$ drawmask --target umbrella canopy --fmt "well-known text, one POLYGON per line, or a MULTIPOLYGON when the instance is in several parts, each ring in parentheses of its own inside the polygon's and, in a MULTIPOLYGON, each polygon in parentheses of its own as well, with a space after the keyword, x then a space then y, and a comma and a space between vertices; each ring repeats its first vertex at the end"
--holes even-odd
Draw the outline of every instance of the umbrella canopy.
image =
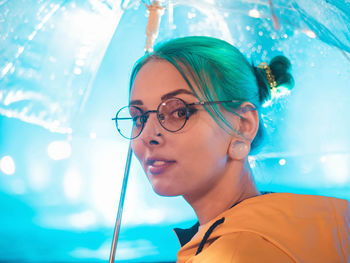
MULTIPOLYGON (((146 44, 146 30, 150 1, 87 0, 13 1, 0 0, 0 125, 1 129, 0 148, 0 209, 5 212, 0 221, 0 260, 47 261, 99 261, 108 259, 128 142, 117 134, 112 118, 118 109, 128 104, 128 80, 134 62, 143 55, 146 44)), ((220 0, 182 1, 158 1, 164 10, 159 26, 159 32, 155 44, 176 37, 192 35, 205 35, 224 39, 236 46, 254 63, 267 62, 276 55, 283 54, 292 61, 295 87, 290 94, 282 96, 265 105, 262 111, 268 136, 263 149, 256 155, 249 157, 259 189, 264 190, 319 194, 350 198, 350 148, 348 106, 350 102, 350 5, 348 1, 330 0, 326 1, 286 0, 273 1, 253 0, 230 1, 220 0)), ((132 165, 119 244, 116 258, 120 260, 155 261, 175 261, 179 245, 170 228, 191 225, 195 218, 191 209, 179 198, 158 197, 153 192, 136 160, 132 165)))

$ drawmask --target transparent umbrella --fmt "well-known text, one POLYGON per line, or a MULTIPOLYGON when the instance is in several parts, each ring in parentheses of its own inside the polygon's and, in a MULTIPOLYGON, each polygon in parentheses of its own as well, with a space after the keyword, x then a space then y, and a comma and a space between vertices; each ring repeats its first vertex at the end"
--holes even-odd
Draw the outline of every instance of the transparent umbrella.
MULTIPOLYGON (((128 143, 116 134, 111 119, 118 108, 128 104, 128 79, 133 64, 145 51, 148 16, 147 9, 154 1, 106 1, 100 0, 76 1, 0 1, 0 114, 42 126, 54 132, 71 134, 72 156, 70 160, 84 176, 79 185, 77 172, 67 174, 74 180, 68 181, 57 175, 51 186, 42 190, 28 190, 24 198, 29 204, 33 200, 44 200, 43 196, 50 196, 63 210, 54 209, 49 202, 36 210, 41 211, 38 221, 46 228, 64 229, 73 234, 72 225, 85 225, 91 233, 86 242, 79 241, 63 242, 61 247, 46 247, 45 253, 34 254, 50 239, 19 243, 27 249, 20 259, 38 261, 107 260, 118 200, 128 143), (65 186, 62 196, 75 197, 71 191, 77 183, 87 194, 80 194, 79 206, 87 210, 71 216, 67 222, 62 215, 77 208, 57 193, 54 197, 48 193, 62 182, 65 186)), ((348 1, 273 1, 253 0, 231 1, 158 1, 163 9, 155 44, 171 38, 190 35, 206 35, 224 39, 236 46, 256 64, 269 60, 274 56, 282 53, 291 59, 296 84, 294 90, 288 95, 265 105, 263 112, 267 135, 265 146, 259 154, 250 157, 258 187, 263 190, 317 193, 349 198, 350 180, 350 126, 348 119, 350 68, 349 60, 350 44, 350 5, 348 1)), ((160 261, 175 261, 177 246, 166 238, 173 233, 163 233, 168 225, 179 224, 193 220, 194 216, 189 208, 176 202, 155 197, 136 163, 132 163, 122 227, 125 231, 120 238, 116 256, 117 260, 160 261), (152 232, 144 226, 152 226, 152 232)), ((18 254, 8 245, 0 242, 0 258, 18 260, 18 254)), ((10 235, 4 227, 1 231, 18 242, 24 236, 12 231, 10 235)), ((6 192, 7 181, 1 177, 1 194, 6 192)), ((19 130, 2 140, 9 140, 13 137, 23 137, 19 130)), ((19 178, 27 187, 26 172, 19 178)), ((50 238, 62 236, 52 231, 50 238)), ((11 203, 15 209, 20 210, 22 206, 11 203)), ((19 199, 17 193, 10 193, 13 198, 19 199)), ((59 169, 56 163, 51 170, 59 169)), ((25 149, 28 156, 32 151, 25 149)), ((27 228, 25 234, 32 233, 27 228)))

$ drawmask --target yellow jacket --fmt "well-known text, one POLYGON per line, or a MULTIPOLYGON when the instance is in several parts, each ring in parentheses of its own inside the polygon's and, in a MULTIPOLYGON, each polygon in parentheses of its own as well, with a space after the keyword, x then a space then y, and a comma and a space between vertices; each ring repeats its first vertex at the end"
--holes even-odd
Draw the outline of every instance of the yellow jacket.
POLYGON ((198 232, 198 224, 187 230, 175 229, 182 247, 178 253, 178 263, 216 262, 221 263, 231 262, 242 263, 268 262, 329 263, 350 263, 350 207, 348 201, 330 197, 284 193, 273 193, 244 200, 232 208, 224 212, 200 228, 198 232), (201 251, 196 254, 201 241, 204 245, 201 251))

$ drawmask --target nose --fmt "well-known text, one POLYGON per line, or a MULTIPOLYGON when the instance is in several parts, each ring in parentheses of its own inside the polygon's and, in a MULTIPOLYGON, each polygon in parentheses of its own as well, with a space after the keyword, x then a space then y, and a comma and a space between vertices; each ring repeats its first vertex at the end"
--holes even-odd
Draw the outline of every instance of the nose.
POLYGON ((157 115, 155 111, 154 113, 156 114, 151 114, 154 112, 149 112, 147 117, 148 117, 146 122, 145 122, 143 130, 140 135, 140 137, 144 144, 148 146, 153 146, 160 145, 162 142, 163 144, 162 128, 157 118, 157 115))

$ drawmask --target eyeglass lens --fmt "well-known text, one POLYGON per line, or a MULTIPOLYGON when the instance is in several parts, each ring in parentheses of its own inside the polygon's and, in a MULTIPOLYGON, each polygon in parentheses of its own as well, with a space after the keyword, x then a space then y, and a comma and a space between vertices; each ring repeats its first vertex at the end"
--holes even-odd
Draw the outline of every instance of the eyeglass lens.
MULTIPOLYGON (((171 132, 175 132, 183 128, 188 118, 189 110, 185 102, 180 99, 176 98, 172 98, 162 102, 157 109, 157 117, 159 122, 163 128, 171 132)), ((149 116, 152 111, 144 112, 139 108, 135 106, 126 106, 119 110, 116 116, 116 122, 117 128, 120 134, 124 137, 130 139, 134 139, 140 135, 149 116)))

